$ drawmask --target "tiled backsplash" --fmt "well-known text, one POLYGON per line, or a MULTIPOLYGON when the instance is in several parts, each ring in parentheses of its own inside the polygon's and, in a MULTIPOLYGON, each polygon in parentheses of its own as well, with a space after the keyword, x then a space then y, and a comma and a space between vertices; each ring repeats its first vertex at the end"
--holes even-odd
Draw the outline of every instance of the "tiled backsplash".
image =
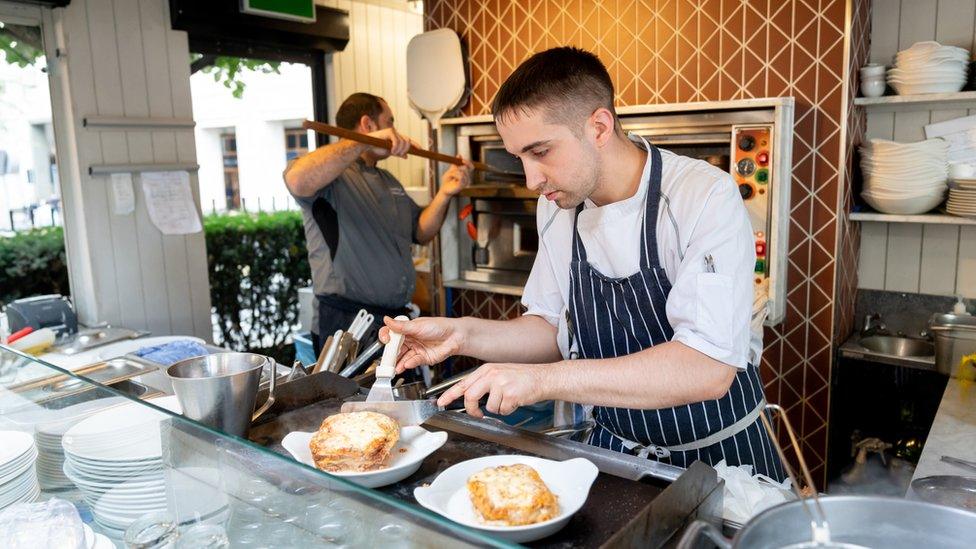
MULTIPOLYGON (((511 71, 533 52, 560 45, 575 45, 596 52, 607 65, 617 89, 616 104, 630 105, 788 96, 796 97, 788 279, 787 314, 784 323, 766 330, 762 372, 769 400, 784 405, 799 428, 806 457, 818 477, 824 473, 832 339, 846 337, 853 309, 857 230, 837 217, 850 206, 847 143, 863 130, 863 125, 845 123, 852 92, 845 81, 855 63, 860 64, 866 53, 865 37, 869 24, 867 0, 790 0, 766 2, 675 0, 556 1, 552 0, 428 0, 425 4, 425 29, 452 28, 468 46, 472 94, 464 115, 486 114, 497 89, 511 71), (849 22, 856 42, 847 41, 844 32, 849 22)), ((461 292, 459 298, 472 303, 483 296, 461 292)))

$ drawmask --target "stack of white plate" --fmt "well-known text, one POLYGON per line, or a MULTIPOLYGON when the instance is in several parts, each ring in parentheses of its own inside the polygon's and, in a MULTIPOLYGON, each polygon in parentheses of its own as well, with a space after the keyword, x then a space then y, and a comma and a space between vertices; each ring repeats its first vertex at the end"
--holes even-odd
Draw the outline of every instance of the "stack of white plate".
MULTIPOLYGON (((96 523, 110 531, 122 531, 132 522, 147 513, 165 511, 167 506, 160 431, 160 423, 170 416, 138 403, 131 403, 104 410, 82 420, 63 433, 62 442, 64 454, 63 474, 80 490, 91 507, 96 523)), ((151 400, 154 405, 179 413, 180 409, 175 396, 151 400)))
POLYGON ((965 179, 958 178, 953 180, 949 187, 949 198, 946 204, 946 211, 953 215, 969 217, 976 217, 976 179, 971 178, 965 179))
POLYGON ((948 93, 960 91, 966 83, 969 58, 969 50, 952 46, 945 46, 933 41, 924 41, 915 44, 909 48, 896 54, 894 67, 887 72, 887 82, 901 95, 936 93, 948 93))
POLYGON ((0 510, 17 503, 35 501, 40 494, 35 465, 37 453, 33 437, 29 434, 18 431, 0 431, 0 510))
POLYGON ((864 186, 861 195, 876 211, 892 214, 917 214, 926 212, 936 207, 945 198, 947 173, 947 143, 940 139, 932 139, 914 143, 900 143, 879 139, 870 139, 861 148, 861 166, 864 177, 864 186))
MULTIPOLYGON (((34 419, 35 441, 38 449, 37 468, 38 479, 42 489, 56 489, 72 487, 73 483, 65 475, 63 471, 64 457, 62 439, 65 432, 81 420, 102 410, 129 402, 121 397, 114 397, 85 402, 67 407, 34 419)), ((52 412, 54 410, 44 410, 44 412, 52 412)))

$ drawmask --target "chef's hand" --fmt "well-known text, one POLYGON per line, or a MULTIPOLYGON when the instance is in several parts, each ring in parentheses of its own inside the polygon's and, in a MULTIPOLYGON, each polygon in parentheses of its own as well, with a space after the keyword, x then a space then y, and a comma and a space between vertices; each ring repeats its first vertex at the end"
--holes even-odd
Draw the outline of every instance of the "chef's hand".
POLYGON ((443 176, 441 182, 440 191, 445 193, 448 196, 455 196, 462 190, 470 185, 471 177, 471 173, 473 169, 473 165, 470 161, 462 159, 464 163, 463 165, 452 165, 443 176))
POLYGON ((400 373, 408 369, 424 365, 433 365, 459 353, 464 344, 464 335, 457 325, 457 319, 434 317, 423 317, 408 321, 398 321, 389 317, 384 317, 385 326, 380 329, 379 338, 384 344, 388 342, 390 329, 404 336, 395 372, 400 373))
POLYGON ((465 408, 468 414, 480 418, 484 416, 479 407, 479 401, 485 394, 489 395, 485 409, 493 414, 507 415, 513 413, 518 407, 533 404, 542 400, 542 390, 546 369, 545 365, 538 365, 489 363, 480 367, 448 390, 438 398, 437 405, 444 406, 463 396, 465 408))
POLYGON ((410 148, 411 142, 409 138, 401 134, 392 127, 372 132, 367 135, 392 142, 392 149, 387 149, 379 147, 370 147, 372 154, 381 160, 391 156, 395 156, 403 158, 407 158, 407 152, 410 148))

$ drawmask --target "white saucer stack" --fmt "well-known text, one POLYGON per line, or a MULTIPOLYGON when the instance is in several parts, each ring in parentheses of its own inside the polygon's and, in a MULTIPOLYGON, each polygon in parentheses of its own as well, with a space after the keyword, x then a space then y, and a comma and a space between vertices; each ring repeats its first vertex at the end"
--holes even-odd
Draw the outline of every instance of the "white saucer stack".
POLYGON ((949 198, 946 204, 946 210, 949 214, 966 217, 976 217, 976 179, 972 178, 956 178, 949 186, 949 198))
MULTIPOLYGON (((108 531, 120 533, 132 522, 147 513, 165 511, 167 507, 166 490, 163 468, 160 423, 171 416, 137 403, 131 403, 104 410, 82 420, 64 432, 62 443, 64 454, 63 474, 80 490, 91 507, 96 522, 108 531)), ((151 404, 179 413, 180 409, 175 396, 153 399, 151 404)))
POLYGON ((30 434, 18 431, 0 431, 0 510, 17 503, 36 501, 40 494, 40 489, 35 468, 35 464, 38 453, 33 438, 30 434))
POLYGON ((867 203, 879 212, 891 214, 919 214, 929 211, 939 205, 945 198, 947 173, 947 143, 940 139, 931 139, 914 143, 901 143, 879 139, 869 139, 861 148, 861 166, 864 177, 864 185, 861 195, 867 203))
POLYGON ((945 46, 933 41, 917 42, 911 47, 896 54, 894 67, 887 72, 887 82, 901 95, 936 93, 950 93, 960 91, 966 83, 969 58, 969 50, 952 46, 945 46))

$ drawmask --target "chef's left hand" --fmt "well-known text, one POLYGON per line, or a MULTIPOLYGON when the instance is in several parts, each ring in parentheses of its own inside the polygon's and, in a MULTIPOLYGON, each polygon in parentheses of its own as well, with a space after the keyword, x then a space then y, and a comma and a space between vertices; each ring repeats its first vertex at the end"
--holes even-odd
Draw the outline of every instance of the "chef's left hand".
POLYGON ((541 400, 545 366, 540 364, 512 364, 490 363, 479 367, 467 377, 446 391, 437 401, 438 406, 444 406, 463 396, 467 413, 475 417, 482 418, 483 414, 479 407, 479 400, 486 394, 490 395, 485 409, 494 414, 507 415, 513 413, 517 407, 533 404, 541 400))
POLYGON ((469 186, 471 179, 471 173, 474 165, 468 160, 463 160, 464 165, 452 165, 442 177, 440 189, 448 196, 456 196, 460 191, 469 186))

